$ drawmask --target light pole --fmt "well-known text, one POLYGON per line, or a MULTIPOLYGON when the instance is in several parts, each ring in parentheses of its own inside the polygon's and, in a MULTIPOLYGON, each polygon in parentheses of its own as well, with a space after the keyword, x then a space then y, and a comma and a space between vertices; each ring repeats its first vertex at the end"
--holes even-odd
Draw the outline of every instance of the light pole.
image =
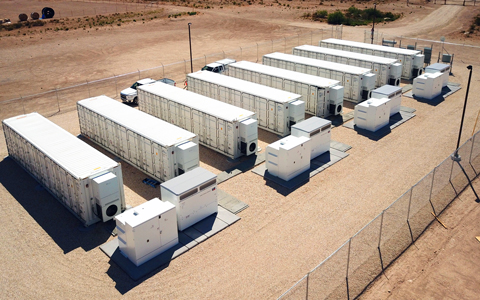
POLYGON ((470 84, 473 70, 472 65, 468 65, 466 69, 470 70, 466 93, 462 115, 460 127, 459 134, 457 142, 457 146, 454 154, 451 159, 455 162, 457 162, 467 179, 470 186, 476 198, 475 202, 479 203, 480 201, 479 197, 474 189, 470 179, 467 174, 466 172, 460 163, 461 159, 460 155, 458 155, 458 151, 460 144, 461 136, 466 108, 469 91, 470 84))
POLYGON ((192 53, 191 38, 191 34, 190 27, 192 23, 188 23, 189 37, 190 54, 191 69, 191 73, 193 73, 193 68, 192 53))
POLYGON ((373 44, 374 38, 374 27, 375 23, 376 7, 376 3, 374 3, 374 7, 373 20, 373 24, 371 32, 371 44, 373 44))

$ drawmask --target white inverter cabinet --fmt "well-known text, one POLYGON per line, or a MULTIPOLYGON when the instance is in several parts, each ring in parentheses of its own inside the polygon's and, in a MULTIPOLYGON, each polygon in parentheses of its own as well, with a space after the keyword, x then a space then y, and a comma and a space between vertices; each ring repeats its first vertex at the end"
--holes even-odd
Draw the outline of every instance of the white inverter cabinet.
POLYGON ((178 235, 176 215, 174 205, 168 202, 163 202, 157 198, 153 199, 138 206, 127 210, 121 214, 115 217, 119 248, 121 253, 129 259, 133 263, 138 266, 157 256, 165 251, 178 244, 178 235))
POLYGON ((290 126, 305 119, 305 104, 300 95, 284 91, 259 84, 207 71, 199 71, 187 75, 187 82, 188 90, 247 110, 255 112, 258 118, 258 127, 275 133, 281 136, 290 134, 290 126))
POLYGON ((442 73, 442 87, 443 87, 447 86, 451 68, 451 66, 447 64, 437 63, 435 63, 425 67, 425 73, 434 73, 438 72, 442 73))
POLYGON ((331 133, 331 122, 332 121, 316 117, 312 117, 292 126, 292 136, 299 137, 303 136, 311 139, 310 143, 311 151, 310 160, 311 160, 324 153, 330 151, 331 133))
POLYGON ((310 169, 311 143, 311 139, 304 136, 296 137, 291 135, 266 146, 266 168, 271 175, 278 177, 283 180, 288 181, 310 169))
POLYGON ((384 85, 384 86, 378 88, 372 91, 372 98, 378 98, 376 99, 386 98, 390 99, 389 103, 390 107, 390 116, 400 112, 401 106, 402 88, 397 86, 388 85, 384 85))
POLYGON ((263 64, 266 65, 312 75, 340 81, 344 88, 344 100, 357 103, 370 98, 371 90, 375 89, 376 78, 376 74, 372 73, 370 69, 352 66, 333 62, 323 61, 316 59, 287 54, 277 52, 275 53, 267 54, 263 56, 263 64))
POLYGON ((37 113, 33 113, 2 120, 3 128, 9 155, 41 184, 68 209, 87 226, 99 221, 108 221, 126 209, 121 165, 37 113))
POLYGON ((377 76, 376 87, 379 87, 388 84, 398 86, 400 82, 402 70, 402 64, 398 63, 397 59, 352 52, 329 48, 307 45, 293 47, 293 54, 295 55, 339 63, 371 69, 377 76))
POLYGON ((414 79, 413 83, 412 92, 414 96, 423 98, 428 99, 432 99, 436 97, 441 94, 442 90, 443 78, 443 73, 439 72, 434 73, 426 73, 421 75, 414 79))
POLYGON ((305 112, 311 114, 325 118, 331 115, 338 115, 342 113, 343 106, 344 90, 339 81, 327 78, 297 72, 246 61, 241 61, 230 65, 226 75, 290 92, 300 94, 305 104, 305 112))
POLYGON ((198 136, 190 132, 121 103, 106 96, 100 96, 77 101, 77 109, 79 118, 81 134, 150 176, 160 181, 165 181, 189 171, 199 166, 199 155, 198 136))
POLYGON ((390 112, 390 108, 389 103, 390 99, 386 98, 376 99, 377 98, 372 98, 368 100, 356 105, 354 112, 354 124, 359 128, 374 132, 380 129, 389 124, 390 112))
POLYGON ((189 172, 161 184, 161 195, 162 201, 167 201, 173 204, 176 208, 178 228, 181 231, 213 214, 218 212, 217 187, 216 175, 209 171, 200 167, 189 172))
POLYGON ((197 135, 201 144, 218 152, 234 159, 244 155, 248 156, 256 153, 258 142, 258 124, 256 114, 250 111, 170 85, 159 82, 141 86, 138 90, 138 101, 140 110, 191 132, 197 135))
POLYGON ((385 46, 352 41, 331 38, 320 41, 319 46, 324 47, 353 52, 396 59, 402 64, 402 78, 410 80, 422 74, 424 63, 424 55, 418 50, 414 50, 391 47, 385 46))

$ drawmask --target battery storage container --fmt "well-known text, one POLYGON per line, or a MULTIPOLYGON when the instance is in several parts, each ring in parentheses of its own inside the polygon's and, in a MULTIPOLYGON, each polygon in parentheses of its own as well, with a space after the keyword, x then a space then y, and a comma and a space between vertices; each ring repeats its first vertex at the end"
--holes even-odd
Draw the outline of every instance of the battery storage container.
POLYGON ((398 63, 397 59, 352 52, 329 48, 306 45, 294 47, 292 53, 295 55, 339 63, 371 69, 377 76, 375 87, 379 87, 388 84, 390 85, 399 86, 402 72, 402 64, 398 63))
POLYGON ((331 133, 331 121, 316 117, 311 117, 311 118, 296 124, 292 127, 292 136, 299 137, 303 136, 304 137, 310 138, 311 150, 310 160, 311 160, 324 153, 330 151, 331 133))
POLYGON ((305 104, 305 112, 314 115, 325 118, 331 115, 338 115, 342 113, 343 105, 344 89, 338 80, 330 79, 278 68, 247 61, 241 61, 230 65, 226 75, 290 92, 300 94, 305 104))
POLYGON ((199 166, 199 155, 198 136, 190 132, 145 113, 130 107, 106 96, 100 96, 77 101, 77 109, 79 118, 81 134, 150 176, 162 182, 189 171, 199 166))
POLYGON ((216 175, 209 171, 200 167, 189 172, 161 184, 161 195, 162 201, 166 201, 173 204, 176 208, 178 227, 180 232, 211 215, 218 212, 217 187, 216 175))
POLYGON ((32 113, 3 120, 2 123, 9 156, 13 159, 29 173, 69 210, 87 226, 99 221, 108 221, 125 209, 125 201, 121 165, 37 113, 32 113))
POLYGON ((402 65, 402 78, 410 80, 422 74, 425 56, 418 50, 405 49, 385 46, 352 41, 331 38, 320 41, 319 46, 329 48, 371 55, 397 59, 402 65))
POLYGON ((174 246, 178 244, 178 235, 176 214, 174 205, 168 202, 163 202, 157 198, 153 199, 138 206, 130 209, 115 217, 120 252, 137 266, 139 266, 174 246))
POLYGON ((333 62, 323 61, 316 59, 287 54, 277 52, 275 53, 267 54, 263 56, 263 64, 279 68, 331 79, 340 81, 344 88, 344 100, 350 101, 356 103, 363 101, 370 98, 371 91, 375 88, 376 76, 370 69, 357 67, 333 62))
POLYGON ((255 112, 258 118, 258 127, 275 133, 281 136, 290 135, 290 127, 296 123, 305 119, 305 105, 301 95, 288 92, 262 85, 228 76, 206 71, 199 71, 187 75, 188 90, 247 110, 255 112))
POLYGON ((203 145, 229 157, 234 159, 244 155, 251 155, 257 152, 258 138, 257 117, 255 113, 220 101, 173 86, 158 82, 138 87, 138 101, 140 110, 196 134, 199 138, 199 142, 203 145))

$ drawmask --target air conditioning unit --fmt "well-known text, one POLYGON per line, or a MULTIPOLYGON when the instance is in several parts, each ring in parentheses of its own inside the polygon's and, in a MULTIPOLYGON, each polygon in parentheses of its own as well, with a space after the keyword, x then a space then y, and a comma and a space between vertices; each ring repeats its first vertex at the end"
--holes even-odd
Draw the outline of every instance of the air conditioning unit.
POLYGON ((118 190, 118 178, 112 173, 110 172, 99 176, 92 179, 92 183, 93 195, 95 199, 96 205, 97 216, 104 222, 113 219, 117 215, 121 213, 121 205, 120 194, 118 190))
POLYGON ((241 140, 240 144, 241 152, 247 156, 251 155, 256 153, 257 149, 258 137, 258 131, 257 120, 249 118, 249 119, 242 121, 239 125, 239 132, 241 140))
POLYGON ((342 113, 343 107, 344 87, 342 86, 335 86, 331 88, 330 89, 330 94, 329 98, 330 100, 329 111, 331 115, 339 115, 342 113))

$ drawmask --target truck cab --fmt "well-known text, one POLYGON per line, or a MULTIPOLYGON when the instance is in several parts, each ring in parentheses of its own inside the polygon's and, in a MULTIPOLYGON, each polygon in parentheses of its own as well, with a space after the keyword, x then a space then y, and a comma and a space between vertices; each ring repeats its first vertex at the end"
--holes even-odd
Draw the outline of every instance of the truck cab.
POLYGON ((134 104, 138 104, 137 92, 137 88, 142 85, 157 82, 162 82, 171 85, 176 86, 176 85, 175 81, 171 79, 165 78, 159 80, 155 80, 150 78, 146 78, 137 81, 130 87, 121 91, 121 98, 122 102, 133 102, 134 104))
POLYGON ((202 71, 208 71, 221 74, 226 72, 225 71, 228 69, 228 65, 237 61, 233 59, 224 59, 208 64, 202 68, 202 71))

